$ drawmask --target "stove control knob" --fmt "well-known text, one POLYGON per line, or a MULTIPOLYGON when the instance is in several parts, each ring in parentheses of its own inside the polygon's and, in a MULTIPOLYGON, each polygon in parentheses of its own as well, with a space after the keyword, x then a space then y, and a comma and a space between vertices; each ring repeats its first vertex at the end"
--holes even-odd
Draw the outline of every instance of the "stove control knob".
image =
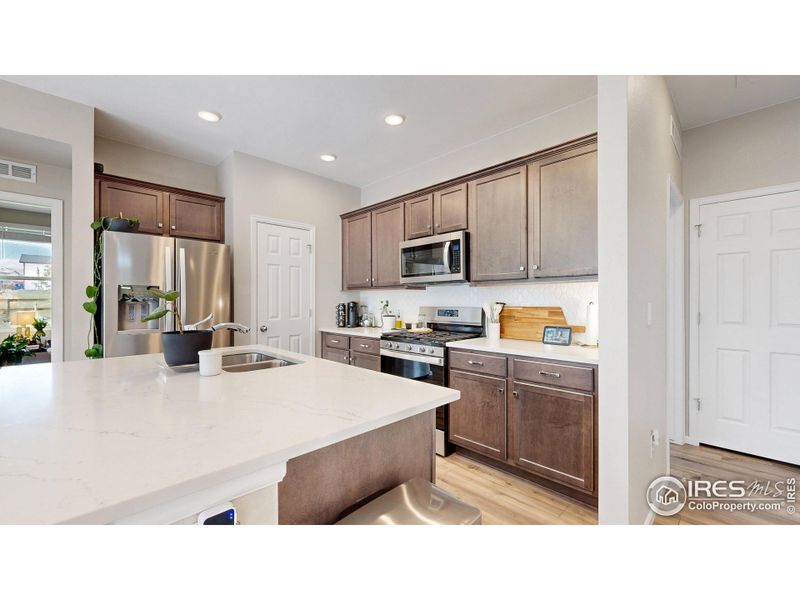
POLYGON ((390 344, 390 347, 394 348, 392 349, 397 349, 399 348, 399 344, 397 343, 392 343, 394 344, 390 344))
POLYGON ((413 345, 409 344, 406 347, 407 352, 412 350, 412 346, 413 345))
POLYGON ((434 354, 435 353, 435 349, 432 347, 431 346, 428 350, 428 351, 430 354, 434 354))

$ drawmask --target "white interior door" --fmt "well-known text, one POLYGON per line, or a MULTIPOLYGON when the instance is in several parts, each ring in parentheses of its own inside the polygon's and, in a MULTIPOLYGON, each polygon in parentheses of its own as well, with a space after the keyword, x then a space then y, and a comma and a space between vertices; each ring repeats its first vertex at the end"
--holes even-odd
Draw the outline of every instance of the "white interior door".
POLYGON ((307 354, 312 354, 311 307, 312 303, 311 268, 311 232, 305 229, 275 224, 257 223, 257 335, 258 343, 286 350, 307 354))
POLYGON ((698 210, 702 227, 698 245, 699 268, 698 385, 700 400, 697 418, 697 441, 800 465, 800 192, 795 191, 704 205, 698 210))

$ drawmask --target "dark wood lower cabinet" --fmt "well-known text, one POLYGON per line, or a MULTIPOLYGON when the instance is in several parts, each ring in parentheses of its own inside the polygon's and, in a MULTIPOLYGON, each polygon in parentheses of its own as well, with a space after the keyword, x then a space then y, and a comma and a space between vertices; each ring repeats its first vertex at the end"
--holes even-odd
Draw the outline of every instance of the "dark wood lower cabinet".
POLYGON ((511 460, 519 467, 548 478, 591 492, 594 488, 594 396, 589 394, 514 381, 510 407, 511 460))
POLYGON ((341 363, 349 364, 350 353, 349 350, 344 349, 344 350, 335 349, 325 347, 322 353, 322 358, 333 361, 341 363))
POLYGON ((380 356, 377 355, 360 352, 351 351, 351 364, 354 366, 380 372, 381 370, 381 361, 380 356))
POLYGON ((596 365, 509 356, 491 353, 454 350, 450 352, 449 387, 461 391, 461 399, 449 405, 449 441, 472 457, 487 457, 487 464, 524 477, 593 506, 597 506, 597 369, 596 365))
POLYGON ((449 372, 449 387, 461 391, 461 399, 449 405, 449 442, 466 447, 492 458, 506 459, 506 379, 490 376, 454 371, 449 372))

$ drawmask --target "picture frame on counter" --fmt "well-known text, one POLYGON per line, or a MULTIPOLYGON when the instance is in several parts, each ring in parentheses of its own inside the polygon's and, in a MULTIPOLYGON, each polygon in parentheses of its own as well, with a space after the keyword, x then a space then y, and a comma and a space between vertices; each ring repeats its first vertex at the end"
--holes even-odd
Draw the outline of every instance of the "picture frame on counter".
POLYGON ((542 341, 545 344, 564 346, 570 346, 572 339, 572 330, 570 327, 544 326, 542 341))

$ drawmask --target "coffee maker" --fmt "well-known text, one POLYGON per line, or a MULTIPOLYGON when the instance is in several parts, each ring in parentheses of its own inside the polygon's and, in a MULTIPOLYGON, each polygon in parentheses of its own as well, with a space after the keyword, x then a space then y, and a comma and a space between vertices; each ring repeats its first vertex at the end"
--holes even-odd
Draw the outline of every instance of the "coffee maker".
POLYGON ((359 308, 358 303, 354 301, 347 302, 347 327, 354 328, 359 326, 359 308))

